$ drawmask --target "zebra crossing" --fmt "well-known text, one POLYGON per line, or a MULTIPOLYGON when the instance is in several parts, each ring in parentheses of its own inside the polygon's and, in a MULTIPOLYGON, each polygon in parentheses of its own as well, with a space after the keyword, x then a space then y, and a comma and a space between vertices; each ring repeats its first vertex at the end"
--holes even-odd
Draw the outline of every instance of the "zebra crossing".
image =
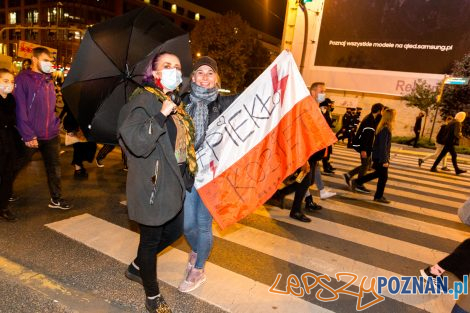
MULTIPOLYGON (((192 293, 196 297, 228 312, 355 312, 358 298, 350 294, 341 294, 337 300, 327 302, 318 300, 316 295, 321 289, 319 285, 301 297, 270 292, 274 289, 281 291, 286 291, 288 277, 300 277, 305 273, 331 276, 330 286, 336 289, 347 283, 349 279, 338 281, 334 278, 337 273, 344 272, 354 273, 359 277, 417 276, 420 268, 433 264, 451 252, 462 241, 470 236, 470 227, 461 223, 456 214, 458 208, 470 195, 470 174, 457 176, 452 173, 430 173, 428 163, 418 168, 417 157, 397 153, 393 155, 385 195, 393 203, 381 204, 372 201, 372 196, 352 193, 347 188, 341 174, 359 164, 358 153, 336 144, 332 159, 337 174, 333 176, 323 176, 324 184, 336 192, 337 196, 319 202, 325 209, 310 214, 312 223, 302 223, 288 217, 289 211, 267 205, 260 208, 253 214, 223 232, 214 225, 214 248, 206 268, 208 280, 202 287, 192 293)), ((47 227, 127 265, 134 257, 138 241, 138 234, 126 228, 89 214, 81 214, 71 218, 47 224, 47 227)), ((365 310, 371 312, 450 312, 454 302, 450 295, 396 295, 386 292, 385 300, 365 310)), ((188 245, 180 239, 176 244, 164 251, 158 260, 158 278, 176 288, 181 280, 187 259, 188 245)), ((349 288, 354 294, 360 292, 360 281, 356 280, 349 288)), ((360 301, 367 303, 374 300, 374 295, 368 294, 360 301)), ((333 293, 323 290, 320 296, 331 297, 333 293)), ((292 200, 292 195, 287 198, 287 208, 292 200)), ((375 183, 370 183, 369 187, 373 190, 375 183)), ((469 165, 462 165, 463 169, 469 169, 469 165)), ((300 291, 299 286, 291 290, 300 291)))

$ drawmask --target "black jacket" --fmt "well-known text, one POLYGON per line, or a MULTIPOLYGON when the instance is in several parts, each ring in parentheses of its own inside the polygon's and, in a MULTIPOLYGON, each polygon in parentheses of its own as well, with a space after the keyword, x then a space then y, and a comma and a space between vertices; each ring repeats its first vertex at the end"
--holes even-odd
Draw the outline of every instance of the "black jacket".
POLYGON ((376 136, 373 147, 372 158, 374 162, 379 164, 388 163, 390 160, 391 140, 392 136, 391 132, 388 127, 384 127, 376 136))
POLYGON ((449 135, 449 128, 447 124, 443 124, 440 129, 436 137, 436 143, 443 145, 445 145, 448 137, 449 135))
POLYGON ((15 100, 12 94, 8 94, 6 98, 0 97, 0 154, 15 152, 16 153, 24 144, 22 141, 16 126, 15 100))
POLYGON ((447 139, 445 143, 446 146, 459 145, 459 141, 462 135, 461 134, 461 128, 462 126, 460 122, 454 119, 448 125, 448 134, 447 139))
POLYGON ((361 151, 366 151, 369 155, 372 151, 376 129, 381 117, 380 113, 375 119, 371 112, 363 119, 359 126, 359 128, 353 140, 353 147, 356 151, 360 152, 361 151))
POLYGON ((422 116, 418 116, 417 118, 416 116, 416 121, 414 127, 414 131, 416 132, 420 132, 421 130, 421 126, 423 117, 422 116))

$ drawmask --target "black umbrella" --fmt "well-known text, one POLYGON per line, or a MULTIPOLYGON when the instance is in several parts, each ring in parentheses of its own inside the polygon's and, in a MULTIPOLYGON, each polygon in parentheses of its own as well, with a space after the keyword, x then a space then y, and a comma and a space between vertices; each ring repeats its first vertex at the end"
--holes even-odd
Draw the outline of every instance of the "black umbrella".
POLYGON ((192 63, 189 42, 189 36, 177 26, 150 6, 145 6, 118 17, 113 18, 90 28, 85 34, 62 88, 64 98, 88 140, 106 143, 116 143, 117 120, 120 109, 127 101, 132 91, 142 83, 146 68, 156 53, 165 51, 176 54, 180 59, 184 76, 187 80, 191 71, 192 63))

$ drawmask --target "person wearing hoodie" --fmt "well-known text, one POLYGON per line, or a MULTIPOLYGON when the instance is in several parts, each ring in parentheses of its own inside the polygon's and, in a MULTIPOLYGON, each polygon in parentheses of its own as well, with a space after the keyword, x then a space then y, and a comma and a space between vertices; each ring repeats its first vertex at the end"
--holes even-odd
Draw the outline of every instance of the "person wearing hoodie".
POLYGON ((448 135, 446 140, 444 144, 444 148, 436 159, 430 171, 433 172, 437 172, 437 166, 444 156, 449 152, 451 155, 454 168, 456 175, 458 175, 466 172, 466 170, 463 170, 458 167, 457 158, 457 154, 454 147, 459 145, 459 141, 462 136, 462 124, 466 117, 466 112, 458 112, 455 117, 448 125, 448 135))
POLYGON ((60 139, 59 134, 59 118, 55 115, 56 99, 55 88, 51 74, 52 70, 52 58, 48 49, 41 47, 33 48, 32 55, 33 53, 31 69, 24 70, 19 73, 15 80, 16 84, 14 95, 16 102, 17 127, 23 141, 28 148, 27 155, 27 160, 31 160, 32 155, 39 150, 42 156, 45 165, 50 196, 49 207, 65 210, 70 209, 70 205, 62 198, 61 189, 60 139))

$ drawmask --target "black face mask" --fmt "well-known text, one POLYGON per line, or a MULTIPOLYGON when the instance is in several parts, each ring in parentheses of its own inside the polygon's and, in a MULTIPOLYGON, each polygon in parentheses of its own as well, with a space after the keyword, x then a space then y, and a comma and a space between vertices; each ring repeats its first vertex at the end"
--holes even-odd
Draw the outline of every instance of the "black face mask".
POLYGON ((330 108, 330 112, 333 112, 334 110, 334 108, 330 108))

